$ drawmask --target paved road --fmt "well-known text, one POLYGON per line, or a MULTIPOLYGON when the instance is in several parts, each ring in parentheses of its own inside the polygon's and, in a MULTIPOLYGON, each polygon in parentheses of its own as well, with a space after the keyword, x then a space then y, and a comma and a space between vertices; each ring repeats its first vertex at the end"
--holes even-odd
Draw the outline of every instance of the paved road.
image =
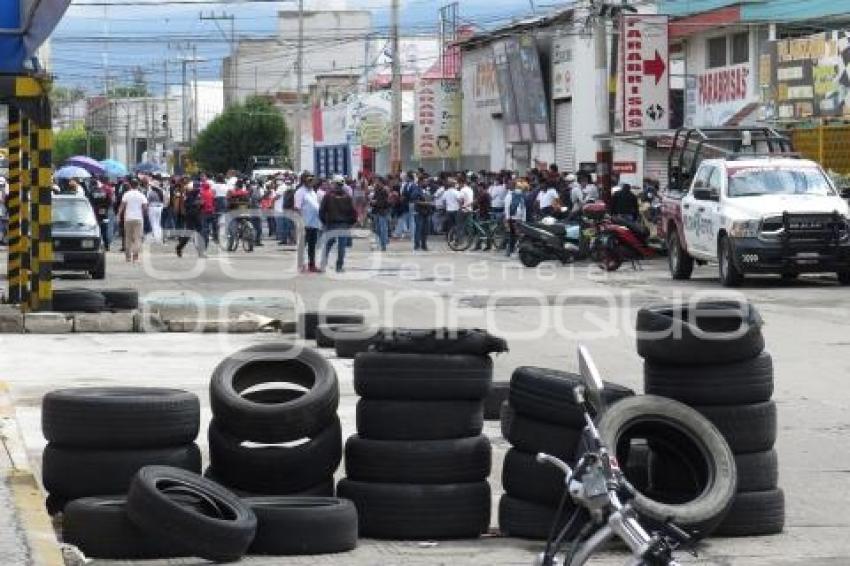
MULTIPOLYGON (((570 369, 575 365, 574 352, 578 342, 589 344, 605 377, 640 390, 642 371, 632 332, 635 310, 642 304, 706 293, 721 294, 713 268, 699 268, 692 282, 671 282, 662 262, 646 263, 641 272, 626 268, 610 276, 586 266, 548 266, 534 271, 490 253, 453 254, 437 245, 432 253, 412 255, 407 244, 394 243, 386 256, 371 254, 365 240, 357 241, 346 275, 295 276, 293 251, 268 246, 251 255, 217 256, 198 264, 191 256, 178 260, 165 249, 153 249, 149 268, 125 265, 119 255, 110 258, 108 287, 134 286, 158 303, 192 300, 212 318, 228 315, 226 306, 287 316, 297 301, 312 307, 369 308, 378 322, 412 326, 452 324, 485 326, 510 338, 511 351, 496 358, 496 380, 507 380, 515 367, 525 364, 570 369)), ((788 523, 784 535, 760 539, 716 540, 707 545, 697 563, 748 565, 847 564, 850 560, 850 514, 845 505, 850 489, 850 454, 845 445, 850 423, 850 389, 845 386, 850 370, 850 338, 846 337, 850 295, 826 276, 785 283, 770 279, 751 281, 740 291, 758 306, 766 322, 764 333, 776 367, 776 400, 779 406, 781 483, 788 497, 788 523)), ((10 386, 35 468, 44 442, 40 437, 38 404, 48 389, 71 385, 139 384, 180 386, 197 392, 206 405, 208 376, 218 360, 230 351, 272 336, 138 335, 0 336, 0 375, 10 386)), ((536 545, 497 537, 427 546, 410 543, 365 542, 354 554, 335 557, 285 560, 287 564, 481 564, 510 565, 529 564, 536 545)), ((341 414, 346 434, 354 431, 350 362, 334 361, 343 387, 341 414)), ((491 483, 495 494, 500 493, 500 459, 505 446, 494 423, 486 429, 497 447, 491 483)), ((62 280, 57 286, 96 286, 91 281, 62 280)), ((621 564, 621 557, 606 557, 599 564, 621 564)), ((282 563, 274 560, 251 559, 250 564, 282 563)))

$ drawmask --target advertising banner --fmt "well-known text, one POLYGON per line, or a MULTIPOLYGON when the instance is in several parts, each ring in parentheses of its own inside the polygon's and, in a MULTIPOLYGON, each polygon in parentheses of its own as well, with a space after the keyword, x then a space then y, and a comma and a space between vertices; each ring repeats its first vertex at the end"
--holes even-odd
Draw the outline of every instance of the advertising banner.
POLYGON ((623 131, 628 132, 641 132, 668 129, 670 112, 669 95, 668 26, 668 17, 664 15, 629 14, 622 16, 621 41, 621 55, 622 59, 620 87, 622 93, 623 109, 623 131))
POLYGON ((850 32, 833 31, 805 37, 772 42, 770 54, 772 64, 770 101, 774 107, 774 117, 781 119, 799 119, 811 117, 846 117, 850 115, 850 32))
POLYGON ((566 37, 557 38, 553 41, 551 58, 552 62, 552 100, 558 100, 572 97, 573 63, 573 42, 572 38, 566 37))
POLYGON ((493 49, 497 80, 500 95, 503 119, 505 127, 505 138, 508 143, 516 143, 523 140, 520 130, 519 119, 508 57, 508 40, 503 40, 493 43, 493 49))
POLYGON ((416 101, 416 116, 414 124, 414 155, 420 159, 458 159, 461 153, 461 101, 459 79, 428 79, 417 82, 415 97, 416 101))

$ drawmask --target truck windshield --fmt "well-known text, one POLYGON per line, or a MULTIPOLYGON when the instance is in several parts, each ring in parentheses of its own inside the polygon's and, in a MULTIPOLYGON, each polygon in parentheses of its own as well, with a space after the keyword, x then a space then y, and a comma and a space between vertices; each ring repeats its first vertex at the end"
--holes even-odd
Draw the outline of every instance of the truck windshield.
POLYGON ((97 222, 94 213, 88 201, 80 199, 54 199, 52 207, 52 220, 54 224, 62 226, 87 227, 96 226, 97 222))
POLYGON ((728 197, 746 197, 768 195, 799 195, 832 196, 836 194, 823 172, 817 168, 809 167, 796 169, 784 168, 753 167, 734 170, 729 173, 728 197))

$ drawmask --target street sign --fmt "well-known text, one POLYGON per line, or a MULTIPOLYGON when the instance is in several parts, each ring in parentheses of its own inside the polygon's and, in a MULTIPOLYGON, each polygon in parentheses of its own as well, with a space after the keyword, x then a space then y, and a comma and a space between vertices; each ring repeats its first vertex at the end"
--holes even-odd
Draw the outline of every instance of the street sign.
POLYGON ((612 165, 612 170, 614 173, 625 174, 635 174, 637 171, 637 166, 636 162, 632 161, 622 161, 618 162, 614 161, 612 165))
POLYGON ((622 16, 621 41, 622 69, 620 73, 623 105, 623 131, 628 132, 639 132, 668 129, 670 113, 669 94, 668 29, 668 17, 664 15, 627 14, 622 16))

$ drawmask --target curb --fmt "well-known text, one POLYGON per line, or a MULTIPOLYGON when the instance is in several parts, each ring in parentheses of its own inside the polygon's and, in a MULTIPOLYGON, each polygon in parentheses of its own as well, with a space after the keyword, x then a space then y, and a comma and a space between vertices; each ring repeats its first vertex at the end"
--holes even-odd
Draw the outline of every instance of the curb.
POLYGON ((45 507, 44 498, 40 485, 30 469, 11 400, 5 383, 0 382, 0 442, 3 446, 3 450, 0 454, 0 479, 8 488, 13 507, 14 519, 24 536, 29 563, 41 566, 65 566, 62 550, 45 507))

